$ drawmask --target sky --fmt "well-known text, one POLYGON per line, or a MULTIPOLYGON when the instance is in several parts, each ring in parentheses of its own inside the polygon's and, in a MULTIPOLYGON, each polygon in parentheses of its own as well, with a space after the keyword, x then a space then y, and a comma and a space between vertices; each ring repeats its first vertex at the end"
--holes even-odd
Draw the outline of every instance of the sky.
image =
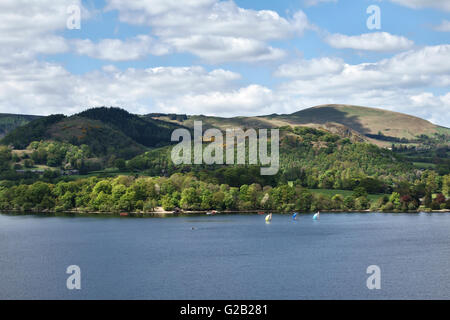
POLYGON ((134 113, 143 114, 154 112, 213 115, 226 117, 292 113, 312 106, 326 104, 349 104, 381 108, 410 114, 450 128, 450 0, 238 0, 232 1, 210 0, 1 0, 0 5, 0 112, 43 115, 59 113, 70 115, 91 107, 116 105, 134 113))

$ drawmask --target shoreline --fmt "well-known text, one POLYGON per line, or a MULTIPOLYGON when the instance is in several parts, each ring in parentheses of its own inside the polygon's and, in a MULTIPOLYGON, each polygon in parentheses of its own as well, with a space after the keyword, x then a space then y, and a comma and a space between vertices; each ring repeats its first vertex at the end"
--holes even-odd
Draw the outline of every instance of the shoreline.
MULTIPOLYGON (((112 217, 149 217, 186 216, 193 215, 191 216, 203 215, 207 216, 207 212, 211 210, 196 210, 175 212, 173 211, 158 210, 151 212, 106 212, 98 211, 70 210, 66 211, 44 210, 37 211, 35 210, 28 211, 13 209, 8 210, 0 210, 0 214, 16 213, 17 214, 30 215, 37 214, 41 215, 45 214, 54 215, 76 215, 80 216, 89 215, 112 217)), ((450 209, 434 210, 425 210, 403 211, 384 211, 376 210, 374 211, 369 209, 367 210, 324 210, 320 213, 407 213, 411 214, 426 213, 450 213, 450 209)), ((222 211, 218 211, 216 215, 225 215, 246 214, 265 215, 271 213, 283 215, 290 215, 293 213, 282 213, 273 211, 255 210, 224 210, 222 211)), ((297 212, 301 215, 305 215, 315 213, 313 212, 297 212)))

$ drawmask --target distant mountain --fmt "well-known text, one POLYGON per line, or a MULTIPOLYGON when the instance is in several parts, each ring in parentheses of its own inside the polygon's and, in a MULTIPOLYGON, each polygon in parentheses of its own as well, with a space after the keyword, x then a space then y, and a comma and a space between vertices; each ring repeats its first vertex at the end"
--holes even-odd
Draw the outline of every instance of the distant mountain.
POLYGON ((420 118, 405 114, 381 109, 347 105, 323 105, 306 109, 290 114, 279 115, 275 114, 265 116, 224 118, 220 117, 198 116, 191 116, 180 121, 176 115, 156 115, 152 118, 182 124, 188 127, 192 127, 194 121, 202 121, 205 127, 217 127, 223 129, 231 127, 254 128, 273 128, 285 126, 301 126, 317 128, 321 128, 342 136, 351 138, 356 141, 365 141, 382 146, 389 146, 394 142, 412 143, 421 144, 419 137, 423 135, 432 138, 439 138, 450 143, 450 129, 432 123, 420 118))
POLYGON ((420 135, 432 135, 436 133, 450 133, 450 129, 435 125, 430 122, 420 118, 405 114, 381 109, 356 106, 346 105, 322 105, 302 110, 287 116, 278 117, 292 123, 305 125, 314 124, 338 123, 346 126, 364 135, 377 135, 380 133, 383 135, 399 138, 414 139, 420 135))
POLYGON ((93 108, 72 116, 58 115, 37 118, 9 132, 0 142, 5 145, 10 145, 16 149, 24 149, 34 141, 56 141, 65 142, 76 146, 89 145, 89 159, 101 162, 103 168, 112 165, 117 158, 133 159, 126 164, 134 170, 155 170, 155 174, 166 174, 171 170, 167 156, 168 148, 156 149, 149 153, 150 149, 171 145, 171 133, 178 128, 192 128, 195 121, 202 121, 204 130, 213 127, 221 129, 239 127, 244 129, 253 128, 281 128, 281 142, 280 147, 283 170, 283 176, 288 180, 297 180, 299 172, 307 172, 308 176, 319 175, 313 170, 334 170, 339 173, 345 168, 359 168, 364 175, 383 176, 387 179, 402 176, 414 175, 413 169, 432 168, 443 174, 450 172, 450 129, 438 126, 422 119, 399 113, 366 107, 335 105, 327 105, 307 109, 287 115, 274 114, 265 116, 224 118, 199 115, 195 116, 156 113, 145 115, 136 115, 119 108, 93 108), (394 144, 392 151, 357 142, 366 142, 385 147, 390 147, 394 144))
POLYGON ((0 113, 0 139, 6 135, 9 132, 20 126, 24 125, 38 118, 40 118, 40 116, 28 115, 24 115, 6 114, 0 113))
POLYGON ((23 149, 33 141, 55 139, 78 145, 84 144, 91 145, 98 155, 115 154, 119 156, 129 158, 149 148, 164 146, 170 144, 171 133, 178 127, 192 128, 195 121, 202 121, 204 129, 215 127, 222 129, 234 127, 249 128, 277 128, 287 126, 297 126, 323 129, 356 142, 367 142, 388 148, 394 143, 415 146, 434 146, 438 148, 446 145, 447 150, 440 150, 438 158, 445 158, 450 144, 450 129, 435 125, 423 119, 400 113, 380 109, 346 105, 321 105, 289 114, 273 114, 265 116, 223 118, 198 115, 191 116, 172 114, 155 113, 141 116, 133 114, 119 108, 92 108, 70 117, 59 115, 43 117, 20 115, 0 115, 0 126, 6 134, 1 143, 12 145, 16 148, 23 149))

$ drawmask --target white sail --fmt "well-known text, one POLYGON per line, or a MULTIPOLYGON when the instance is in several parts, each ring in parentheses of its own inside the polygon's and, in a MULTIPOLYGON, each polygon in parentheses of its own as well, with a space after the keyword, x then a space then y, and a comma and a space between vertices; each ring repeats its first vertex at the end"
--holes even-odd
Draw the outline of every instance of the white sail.
POLYGON ((272 219, 272 213, 271 213, 267 215, 265 219, 266 222, 270 222, 272 219))

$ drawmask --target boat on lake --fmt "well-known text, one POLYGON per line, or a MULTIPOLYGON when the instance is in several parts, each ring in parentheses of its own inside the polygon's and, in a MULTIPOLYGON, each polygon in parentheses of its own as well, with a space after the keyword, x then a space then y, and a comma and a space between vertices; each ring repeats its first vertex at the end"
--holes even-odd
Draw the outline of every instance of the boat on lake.
POLYGON ((267 222, 271 222, 272 218, 272 213, 268 214, 265 218, 266 223, 267 222))

